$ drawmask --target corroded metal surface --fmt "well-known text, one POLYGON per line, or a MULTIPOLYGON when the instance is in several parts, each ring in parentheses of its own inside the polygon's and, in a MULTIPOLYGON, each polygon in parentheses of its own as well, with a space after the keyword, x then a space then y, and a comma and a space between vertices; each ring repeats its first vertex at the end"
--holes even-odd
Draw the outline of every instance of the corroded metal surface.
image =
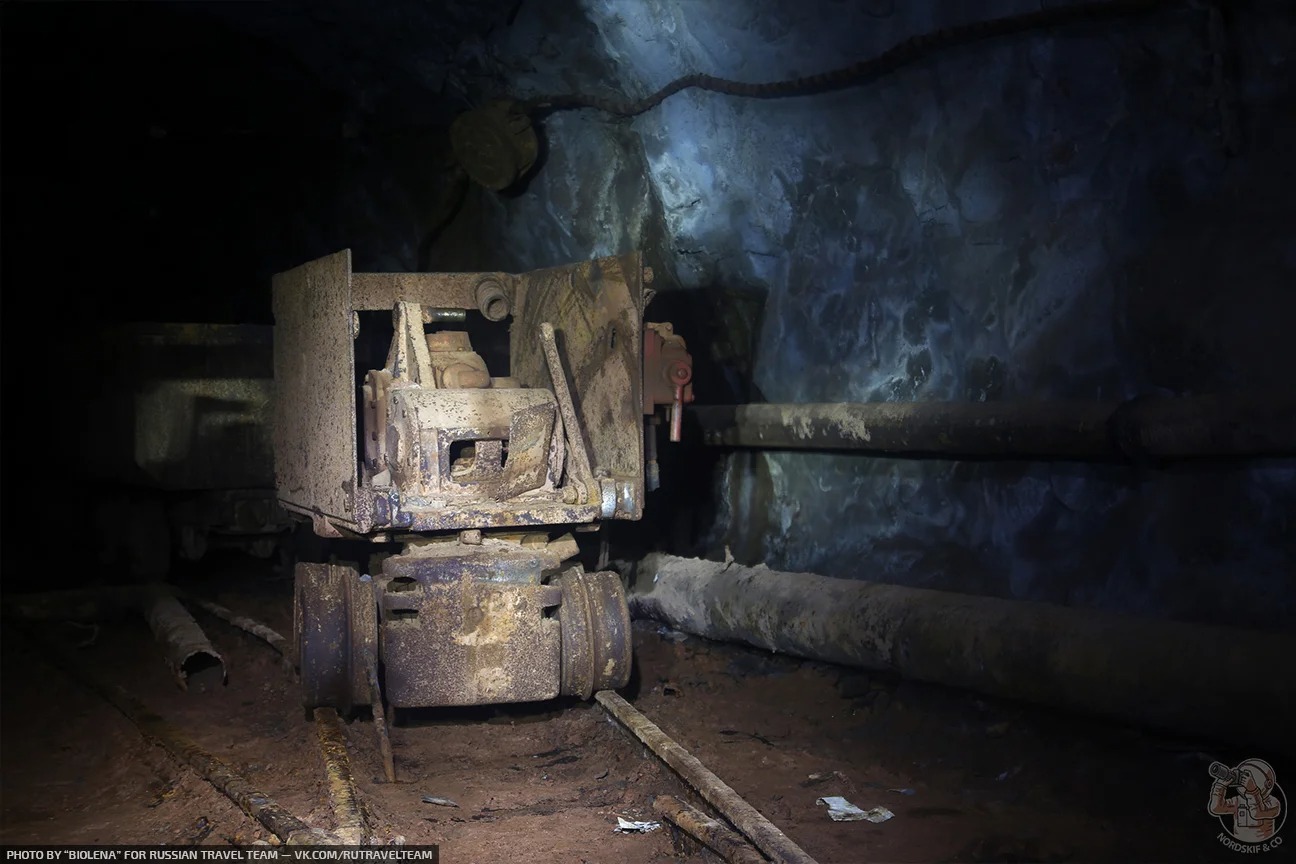
POLYGON ((85 441, 91 472, 98 478, 175 491, 272 488, 271 406, 273 399, 271 327, 247 325, 181 324, 134 324, 109 327, 99 333, 104 363, 92 372, 99 376, 97 391, 91 396, 96 423, 88 425, 85 441))
POLYGON ((399 510, 387 506, 386 500, 379 507, 385 512, 394 514, 389 521, 380 522, 376 516, 373 525, 383 524, 413 532, 494 528, 554 526, 593 522, 599 517, 598 506, 569 505, 545 502, 530 503, 520 508, 513 502, 483 502, 460 506, 452 510, 431 506, 424 507, 406 506, 399 510))
MULTIPOLYGON (((603 491, 616 501, 615 518, 639 519, 643 501, 642 380, 642 271, 638 254, 516 276, 497 274, 350 274, 348 251, 298 267, 275 278, 275 376, 281 391, 275 410, 276 486, 285 509, 315 518, 319 530, 330 537, 335 527, 363 533, 382 527, 418 531, 587 522, 598 518, 603 491), (376 483, 381 471, 371 464, 388 447, 366 435, 367 470, 363 483, 358 472, 352 315, 361 309, 398 308, 398 334, 393 363, 406 354, 412 359, 389 372, 410 373, 412 381, 445 394, 444 377, 438 381, 422 336, 412 341, 401 334, 417 332, 409 309, 419 305, 437 309, 474 307, 481 304, 511 303, 510 372, 507 383, 550 392, 553 385, 539 337, 540 322, 553 323, 580 427, 585 428, 592 473, 610 488, 586 490, 584 495, 539 496, 502 505, 490 496, 449 509, 437 498, 376 483)), ((365 421, 376 421, 394 395, 397 382, 371 375, 365 390, 365 421)), ((521 464, 499 494, 516 498, 527 491, 536 466, 521 464)), ((516 430, 522 438, 543 438, 546 424, 540 417, 516 430)), ((566 458, 556 444, 548 456, 566 458)))
POLYGON ((593 502, 597 493, 589 451, 588 441, 579 416, 576 411, 565 367, 557 345, 556 334, 552 324, 546 321, 539 325, 539 337, 550 379, 559 406, 565 436, 569 443, 568 452, 568 466, 569 482, 577 488, 578 501, 593 502))
POLYGON ((492 380, 484 359, 473 350, 468 332, 460 330, 438 330, 425 334, 425 340, 429 350, 429 359, 434 373, 435 387, 445 389, 484 389, 492 386, 492 380))
POLYGON ((280 499, 286 507, 304 513, 318 512, 349 527, 356 525, 353 516, 357 466, 354 353, 351 328, 350 253, 347 249, 273 277, 273 306, 275 322, 274 365, 277 389, 274 430, 275 481, 280 499))
POLYGON ((642 385, 642 319, 643 293, 641 255, 635 253, 518 276, 511 338, 511 375, 525 387, 549 387, 551 378, 541 341, 537 338, 541 323, 550 322, 556 331, 558 349, 566 369, 579 422, 587 437, 593 472, 627 484, 626 500, 637 505, 617 512, 616 518, 640 518, 643 495, 642 385))
MULTIPOLYGON (((550 439, 554 432, 556 409, 553 394, 545 390, 433 390, 409 387, 392 389, 391 404, 396 447, 387 456, 394 484, 403 492, 410 506, 418 507, 425 502, 438 502, 441 509, 452 509, 462 502, 503 501, 528 492, 553 492, 550 439), (472 456, 456 465, 453 444, 472 444, 472 456), (504 460, 500 443, 508 442, 508 460, 504 460)), ((527 502, 516 502, 514 506, 525 507, 527 502)))
POLYGON ((367 828, 359 803, 347 748, 344 730, 338 714, 333 708, 322 707, 314 709, 314 717, 319 744, 325 767, 326 787, 336 826, 333 832, 344 845, 359 845, 364 842, 367 828))
MULTIPOLYGON (((365 454, 362 488, 377 494, 387 490, 390 515, 372 514, 374 524, 387 517, 400 528, 403 515, 419 510, 445 523, 463 509, 484 505, 525 516, 538 507, 562 504, 568 490, 559 490, 566 450, 562 430, 558 428, 555 394, 547 389, 510 387, 506 379, 492 378, 465 331, 442 330, 424 334, 422 319, 413 305, 402 301, 396 305, 395 330, 387 368, 368 373, 363 391, 365 454)), ((464 521, 463 528, 485 527, 464 521)))
POLYGON ((503 282, 488 275, 481 278, 478 282, 475 293, 478 309, 487 320, 495 322, 504 320, 512 311, 511 291, 503 282))
POLYGON ((541 584, 574 550, 572 543, 525 543, 481 537, 481 529, 573 525, 604 518, 640 518, 643 499, 642 271, 638 254, 518 276, 495 274, 350 274, 348 253, 338 253, 275 278, 276 373, 282 398, 276 416, 277 490, 284 508, 310 517, 318 535, 461 531, 459 542, 418 544, 386 562, 368 610, 379 610, 376 624, 365 623, 355 593, 356 573, 318 565, 299 568, 295 627, 307 706, 349 707, 376 698, 364 651, 376 630, 389 704, 402 707, 532 701, 626 683, 630 669, 629 621, 622 587, 615 574, 574 574, 561 586, 541 584), (512 315, 509 375, 494 378, 464 331, 425 329, 453 309, 475 309, 496 323, 512 315), (353 346, 367 309, 392 309, 394 333, 384 369, 369 371, 357 389, 353 346), (570 622, 571 681, 563 687, 561 617, 570 622), (362 436, 364 463, 355 457, 362 436))
POLYGON ((559 610, 562 646, 561 692, 565 695, 573 695, 586 700, 594 693, 594 648, 589 636, 592 625, 593 608, 579 570, 574 570, 559 578, 558 584, 562 590, 562 602, 559 610))
POLYGON ((433 544, 413 554, 386 559, 378 582, 380 639, 386 673, 385 688, 389 703, 397 707, 466 705, 543 700, 558 696, 560 656, 559 622, 544 611, 557 605, 559 594, 553 587, 539 584, 543 556, 515 544, 485 544, 480 546, 433 544))
POLYGON ((631 671, 632 643, 628 609, 619 575, 609 572, 584 573, 574 567, 556 580, 562 599, 559 614, 562 642, 562 694, 588 699, 596 690, 620 688, 628 682, 631 671))
POLYGON ((478 308, 477 292, 480 284, 487 280, 501 287, 507 296, 511 296, 515 277, 502 273, 354 273, 352 277, 352 309, 358 311, 391 310, 397 302, 404 301, 439 309, 457 309, 470 310, 478 308))
POLYGON ((309 710, 319 705, 350 710, 349 676, 349 636, 343 587, 340 579, 333 578, 328 565, 300 563, 295 567, 293 636, 303 691, 303 704, 309 710))
POLYGON ((684 405, 694 402, 693 381, 693 361, 683 338, 674 332, 672 323, 645 323, 643 358, 643 398, 645 415, 653 415, 657 405, 669 405, 670 441, 677 442, 681 440, 682 419, 684 405))
MULTIPOLYGON (((419 385, 431 388, 437 387, 432 370, 428 341, 424 331, 422 310, 415 304, 401 300, 394 307, 394 333, 386 367, 394 379, 405 385, 419 385)), ((357 328, 355 335, 360 335, 357 328)))
POLYGON ((452 538, 407 547, 402 554, 384 559, 381 584, 388 591, 401 589, 387 586, 392 579, 412 580, 422 583, 444 583, 466 578, 487 582, 539 584, 542 569, 557 565, 542 547, 530 547, 517 543, 484 538, 477 544, 464 544, 452 538))
POLYGON ((303 705, 309 709, 326 705, 346 714, 355 706, 369 704, 371 693, 366 664, 377 640, 377 626, 372 591, 353 568, 337 565, 298 563, 295 570, 294 601, 294 639, 303 690, 303 705))
MULTIPOLYGON (((372 715, 385 777, 388 783, 396 783, 394 759, 381 684, 378 673, 378 649, 375 643, 366 659, 366 675, 369 683, 372 715)), ((374 592, 375 604, 377 596, 374 592)))
POLYGON ((222 657, 213 647, 201 628, 168 588, 159 585, 146 590, 142 593, 142 610, 155 637, 164 649, 168 666, 181 689, 201 691, 213 690, 225 683, 226 675, 222 657))
POLYGON ((774 862, 785 864, 816 864, 811 857, 688 751, 668 736, 657 726, 615 692, 604 690, 597 693, 595 698, 608 712, 675 772, 774 862))
POLYGON ((713 851, 730 864, 765 864, 766 859, 742 837, 722 822, 709 816, 674 796, 662 795, 654 799, 652 806, 655 813, 713 851))
POLYGON ((240 615, 225 607, 211 601, 189 594, 181 594, 182 599, 191 605, 195 605, 212 615, 245 632, 262 640, 280 655, 287 672, 293 673, 293 661, 295 650, 286 638, 265 624, 252 618, 240 615))
POLYGON ((458 116, 451 125, 450 134, 453 151, 465 171, 474 181, 491 190, 502 191, 512 186, 532 168, 538 156, 538 140, 526 108, 511 100, 500 99, 488 102, 458 116))

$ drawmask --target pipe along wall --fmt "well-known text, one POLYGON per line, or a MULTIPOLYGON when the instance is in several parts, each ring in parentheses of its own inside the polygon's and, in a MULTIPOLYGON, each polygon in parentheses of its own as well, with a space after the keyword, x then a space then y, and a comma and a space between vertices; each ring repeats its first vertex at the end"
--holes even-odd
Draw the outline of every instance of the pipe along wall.
POLYGON ((1296 654, 1296 634, 1250 631, 1117 615, 1099 611, 906 587, 654 554, 635 565, 630 598, 632 612, 694 635, 736 642, 798 657, 899 674, 904 677, 1227 742, 1263 746, 1267 752, 1292 753, 1291 729, 1296 728, 1296 676, 1283 664, 1296 654), (1261 695, 1265 709, 1256 710, 1261 695))
POLYGON ((688 412, 702 428, 703 440, 709 445, 771 449, 844 450, 914 456, 1142 461, 1205 458, 1241 458, 1296 455, 1296 396, 1284 393, 1248 393, 1168 398, 1146 397, 1120 402, 1074 401, 1002 402, 898 402, 692 406, 688 412))

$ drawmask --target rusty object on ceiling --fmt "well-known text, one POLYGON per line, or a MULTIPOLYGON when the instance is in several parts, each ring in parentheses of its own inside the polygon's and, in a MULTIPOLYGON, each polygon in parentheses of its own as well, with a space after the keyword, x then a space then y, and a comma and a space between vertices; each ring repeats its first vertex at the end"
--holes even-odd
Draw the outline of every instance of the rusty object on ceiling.
POLYGON ((536 160, 539 152, 538 139, 529 116, 522 106, 510 100, 496 100, 461 114, 453 121, 450 131, 451 146, 461 166, 474 181, 493 191, 502 191, 512 186, 529 172, 536 160))

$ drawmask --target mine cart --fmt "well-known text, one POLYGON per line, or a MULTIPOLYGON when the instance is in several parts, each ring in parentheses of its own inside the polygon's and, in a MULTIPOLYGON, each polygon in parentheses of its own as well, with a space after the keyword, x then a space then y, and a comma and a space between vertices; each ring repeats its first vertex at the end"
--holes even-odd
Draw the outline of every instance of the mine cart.
POLYGON ((302 562, 295 567, 294 635, 306 706, 346 710, 383 698, 392 707, 472 705, 544 700, 564 694, 588 698, 596 690, 625 685, 631 670, 631 636, 625 595, 617 573, 584 571, 571 530, 588 530, 602 519, 639 520, 645 501, 645 431, 657 405, 667 405, 676 438, 682 405, 691 400, 692 360, 668 324, 644 324, 645 282, 652 279, 637 253, 519 275, 499 273, 409 274, 353 273, 347 250, 279 274, 274 281, 274 477, 281 507, 312 521, 316 535, 400 544, 371 575, 347 565, 302 562))
POLYGON ((89 398, 91 422, 83 426, 83 446, 104 566, 122 559, 137 580, 166 577, 173 554, 194 562, 213 546, 232 547, 265 558, 276 552, 293 522, 275 502, 272 465, 271 420, 273 397, 272 327, 202 323, 130 323, 100 327, 88 373, 94 383, 89 398))

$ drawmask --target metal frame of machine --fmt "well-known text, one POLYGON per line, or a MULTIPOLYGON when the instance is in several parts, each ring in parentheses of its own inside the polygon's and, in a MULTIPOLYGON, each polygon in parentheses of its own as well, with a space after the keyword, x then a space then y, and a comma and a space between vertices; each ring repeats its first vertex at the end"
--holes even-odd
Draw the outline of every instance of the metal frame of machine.
POLYGON ((541 700, 623 686, 631 671, 629 618, 620 577, 566 564, 578 549, 570 536, 551 537, 551 528, 641 517, 645 491, 644 416, 665 400, 676 419, 691 397, 691 359, 668 325, 643 325, 646 271, 637 253, 524 274, 356 274, 345 250, 274 277, 276 403, 274 436, 276 487, 283 508, 312 519, 316 534, 326 537, 357 536, 406 544, 372 578, 344 565, 297 564, 295 634, 307 708, 325 705, 345 710, 384 699, 395 707, 459 705, 541 700), (476 312, 508 332, 508 374, 493 377, 463 328, 442 326, 476 312), (354 344, 364 311, 392 313, 392 338, 385 365, 358 378, 354 344))

